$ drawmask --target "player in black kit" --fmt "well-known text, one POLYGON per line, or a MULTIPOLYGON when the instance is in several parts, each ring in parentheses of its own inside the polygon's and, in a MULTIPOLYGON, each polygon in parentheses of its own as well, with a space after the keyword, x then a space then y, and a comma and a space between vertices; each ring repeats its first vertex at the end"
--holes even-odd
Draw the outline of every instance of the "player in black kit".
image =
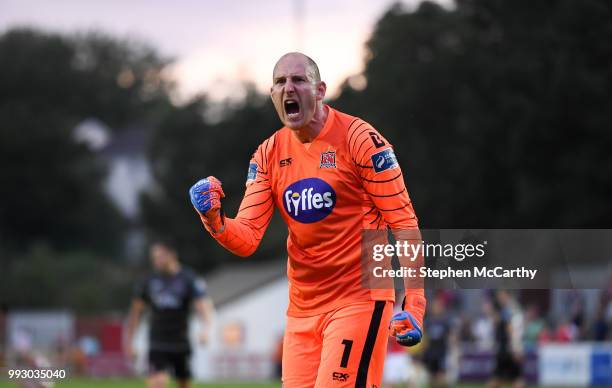
POLYGON ((514 388, 523 388, 525 385, 522 375, 523 346, 522 342, 523 332, 523 316, 520 307, 509 290, 497 290, 495 297, 494 304, 496 311, 495 336, 496 344, 496 363, 492 378, 488 384, 488 388, 500 388, 502 383, 511 383, 514 388))
POLYGON ((149 375, 146 384, 151 388, 163 388, 168 384, 168 371, 173 374, 180 388, 189 388, 191 375, 189 365, 191 350, 188 334, 188 320, 192 304, 197 314, 202 321, 202 329, 199 340, 204 343, 208 337, 207 332, 213 312, 212 304, 207 296, 204 283, 190 270, 181 266, 176 251, 171 243, 158 241, 151 246, 150 254, 154 270, 137 287, 132 303, 128 320, 126 340, 126 352, 132 360, 135 354, 132 345, 133 335, 140 322, 140 318, 147 307, 151 309, 151 320, 149 338, 149 375))
POLYGON ((425 320, 425 331, 428 335, 428 339, 425 350, 423 354, 423 360, 430 377, 430 387, 435 388, 443 388, 449 386, 446 374, 446 366, 449 343, 454 342, 455 331, 452 327, 449 318, 445 313, 445 309, 443 301, 439 297, 434 299, 430 311, 425 320))

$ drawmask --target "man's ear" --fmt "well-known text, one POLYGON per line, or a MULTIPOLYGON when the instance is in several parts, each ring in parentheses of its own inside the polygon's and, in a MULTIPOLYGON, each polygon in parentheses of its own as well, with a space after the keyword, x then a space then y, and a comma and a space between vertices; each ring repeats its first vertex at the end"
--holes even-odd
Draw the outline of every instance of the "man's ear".
POLYGON ((326 92, 326 83, 323 81, 321 81, 317 84, 316 89, 316 99, 319 100, 323 100, 325 96, 326 92))

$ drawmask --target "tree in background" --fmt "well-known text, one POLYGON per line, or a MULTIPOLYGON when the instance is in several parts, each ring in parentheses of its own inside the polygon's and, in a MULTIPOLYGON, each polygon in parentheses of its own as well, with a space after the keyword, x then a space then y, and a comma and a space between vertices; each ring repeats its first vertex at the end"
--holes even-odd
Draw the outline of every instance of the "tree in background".
POLYGON ((139 276, 137 269, 112 261, 102 259, 94 252, 79 251, 65 252, 54 251, 43 246, 34 246, 25 254, 21 255, 8 266, 4 262, 0 276, 0 304, 12 308, 43 309, 68 309, 79 313, 109 311, 125 307, 131 296, 135 279, 139 276))
POLYGON ((609 60, 612 56, 612 5, 607 0, 523 2, 479 0, 460 0, 449 10, 430 2, 423 2, 415 12, 405 12, 397 5, 382 17, 368 43, 369 54, 364 73, 368 85, 362 90, 354 90, 347 84, 336 104, 350 112, 364 117, 382 130, 397 147, 417 212, 425 227, 607 227, 612 213, 608 199, 612 197, 612 158, 609 151, 612 140, 609 121, 612 104, 609 94, 612 84, 609 60))
POLYGON ((169 107, 168 94, 171 86, 164 81, 160 74, 167 62, 146 46, 117 40, 98 34, 69 37, 25 29, 9 31, 0 36, 0 82, 2 89, 0 96, 0 234, 2 250, 24 252, 34 243, 44 243, 61 250, 83 249, 101 253, 117 253, 122 241, 122 219, 103 191, 102 185, 106 168, 85 145, 75 142, 73 128, 84 119, 94 117, 116 130, 135 122, 152 122, 169 107))
POLYGON ((2 265, 0 272, 0 305, 10 307, 66 307, 78 310, 106 309, 120 307, 130 291, 132 278, 128 276, 124 263, 109 259, 120 258, 126 223, 103 189, 106 167, 101 159, 87 146, 76 141, 73 131, 77 124, 88 118, 97 118, 115 132, 134 124, 151 127, 170 109, 169 96, 173 86, 164 79, 162 72, 168 62, 146 45, 114 39, 101 34, 67 36, 26 29, 9 30, 0 35, 0 187, 0 258, 2 265), (24 287, 35 291, 24 293, 24 287))

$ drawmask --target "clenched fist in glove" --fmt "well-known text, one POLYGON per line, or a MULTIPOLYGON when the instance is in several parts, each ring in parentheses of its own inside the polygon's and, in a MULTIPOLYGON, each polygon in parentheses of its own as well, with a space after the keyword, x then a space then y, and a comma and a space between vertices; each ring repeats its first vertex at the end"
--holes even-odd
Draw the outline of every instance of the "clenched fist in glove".
POLYGON ((217 178, 210 176, 197 182, 190 188, 189 193, 192 204, 199 214, 207 230, 211 233, 215 235, 223 232, 224 228, 224 216, 221 205, 221 198, 225 198, 221 183, 217 178))
POLYGON ((394 315, 391 320, 389 328, 390 330, 390 335, 394 337, 399 344, 405 346, 413 346, 417 344, 421 341, 423 334, 423 320, 426 302, 424 296, 418 295, 411 295, 410 297, 406 297, 402 305, 402 311, 394 315))

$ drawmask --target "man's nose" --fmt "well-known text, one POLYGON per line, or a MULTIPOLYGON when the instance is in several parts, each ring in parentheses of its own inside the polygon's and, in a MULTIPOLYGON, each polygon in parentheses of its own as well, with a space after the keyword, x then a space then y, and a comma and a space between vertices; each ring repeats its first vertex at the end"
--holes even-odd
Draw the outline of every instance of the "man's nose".
POLYGON ((292 81, 291 80, 287 80, 285 84, 285 91, 286 93, 295 92, 295 87, 292 81))

